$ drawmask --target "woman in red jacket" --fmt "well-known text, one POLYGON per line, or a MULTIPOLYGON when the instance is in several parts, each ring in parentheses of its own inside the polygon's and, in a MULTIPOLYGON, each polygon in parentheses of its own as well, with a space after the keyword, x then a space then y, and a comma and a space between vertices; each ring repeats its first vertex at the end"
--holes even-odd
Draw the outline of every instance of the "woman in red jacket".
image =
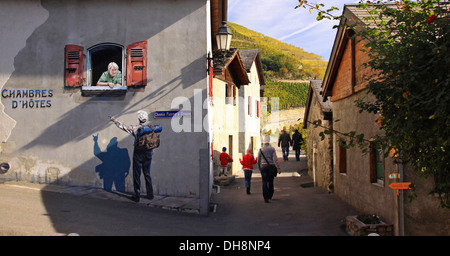
POLYGON ((257 161, 251 153, 252 153, 252 150, 251 149, 247 149, 247 154, 243 156, 243 160, 239 159, 241 164, 243 165, 244 172, 245 178, 245 185, 247 189, 247 194, 250 194, 250 190, 251 180, 253 168, 253 164, 256 164, 257 161))

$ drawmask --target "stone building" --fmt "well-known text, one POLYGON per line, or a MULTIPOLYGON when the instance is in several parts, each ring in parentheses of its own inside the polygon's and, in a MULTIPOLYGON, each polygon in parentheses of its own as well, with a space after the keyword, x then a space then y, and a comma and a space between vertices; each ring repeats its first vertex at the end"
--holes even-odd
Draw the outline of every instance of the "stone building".
MULTIPOLYGON (((439 199, 432 192, 434 182, 431 178, 427 179, 417 177, 409 166, 396 161, 392 156, 386 157, 383 151, 371 146, 366 154, 357 146, 348 148, 345 144, 350 141, 349 133, 353 131, 357 134, 363 133, 366 139, 381 133, 377 121, 378 115, 365 112, 360 113, 360 109, 356 106, 355 101, 360 99, 371 100, 373 96, 367 94, 365 76, 374 72, 363 64, 369 61, 368 54, 362 51, 366 42, 357 37, 353 38, 354 32, 346 26, 355 20, 361 20, 367 14, 353 5, 344 5, 343 15, 341 25, 338 29, 325 75, 320 89, 316 81, 312 81, 306 116, 308 133, 313 138, 308 138, 308 160, 309 168, 321 168, 328 173, 329 160, 328 156, 332 156, 333 193, 363 213, 376 214, 385 222, 394 225, 394 235, 450 235, 450 221, 448 209, 441 208, 439 199), (417 198, 410 202, 407 196, 409 191, 392 189, 390 185, 399 182, 415 182, 417 198), (321 99, 323 105, 330 101, 332 112, 332 118, 327 118, 322 105, 315 103, 314 99, 321 99), (318 138, 317 133, 323 132, 324 126, 330 131, 330 135, 325 135, 325 141, 318 138), (320 121, 322 126, 315 127, 310 122, 320 121), (321 164, 315 163, 315 159, 323 161, 321 164), (312 96, 317 91, 316 97, 312 96)), ((320 180, 328 176, 321 174, 320 169, 316 169, 316 174, 323 177, 317 179, 317 184, 322 186, 320 180)))
POLYGON ((324 102, 321 93, 322 80, 311 80, 308 95, 303 124, 304 124, 303 128, 307 130, 306 144, 308 145, 306 153, 308 165, 308 172, 313 178, 315 186, 323 187, 332 193, 333 189, 333 145, 331 137, 327 135, 323 141, 320 134, 329 129, 333 129, 332 116, 332 104, 328 99, 324 102))

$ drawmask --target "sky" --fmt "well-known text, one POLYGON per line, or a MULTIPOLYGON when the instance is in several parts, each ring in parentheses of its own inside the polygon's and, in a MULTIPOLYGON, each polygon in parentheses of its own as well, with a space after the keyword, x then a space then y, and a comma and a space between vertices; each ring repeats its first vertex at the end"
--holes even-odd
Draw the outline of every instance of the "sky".
MULTIPOLYGON (((309 13, 308 9, 301 8, 295 9, 299 2, 298 0, 228 0, 228 21, 238 24, 265 35, 296 46, 304 49, 305 51, 314 53, 322 57, 323 60, 328 60, 330 55, 337 29, 332 28, 339 22, 326 19, 316 22, 317 12, 309 13)), ((344 4, 354 3, 358 3, 358 0, 316 0, 319 2, 325 4, 325 8, 334 6, 340 9, 334 12, 337 15, 341 15, 344 4)), ((310 0, 311 3, 317 1, 310 0)))

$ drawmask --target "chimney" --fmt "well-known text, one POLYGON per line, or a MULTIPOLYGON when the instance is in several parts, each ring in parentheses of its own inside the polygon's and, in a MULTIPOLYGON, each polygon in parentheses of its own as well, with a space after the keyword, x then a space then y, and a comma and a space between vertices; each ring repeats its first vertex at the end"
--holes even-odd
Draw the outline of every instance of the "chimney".
POLYGON ((217 48, 216 35, 218 30, 219 24, 219 0, 211 0, 210 13, 211 11, 211 33, 212 51, 217 50, 217 48))
POLYGON ((226 0, 222 0, 222 21, 227 21, 227 11, 228 1, 226 0))
POLYGON ((211 0, 211 7, 210 13, 211 11, 211 32, 212 48, 213 50, 217 50, 216 34, 223 21, 227 21, 227 11, 228 1, 226 0, 211 0))

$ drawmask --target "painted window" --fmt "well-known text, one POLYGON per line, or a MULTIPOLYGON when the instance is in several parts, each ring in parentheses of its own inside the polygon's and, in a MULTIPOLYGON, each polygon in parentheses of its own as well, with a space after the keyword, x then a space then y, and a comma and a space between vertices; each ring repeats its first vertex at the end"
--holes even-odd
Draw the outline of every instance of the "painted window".
POLYGON ((105 44, 100 44, 90 47, 87 51, 87 86, 96 86, 99 80, 103 73, 108 71, 108 67, 109 63, 113 62, 117 64, 120 72, 122 84, 123 85, 124 78, 123 69, 124 65, 123 61, 124 57, 124 47, 118 44, 104 43, 105 44))
POLYGON ((108 64, 112 62, 116 63, 121 74, 121 85, 130 87, 147 86, 147 40, 129 44, 126 48, 120 44, 110 43, 103 43, 95 45, 87 49, 87 53, 85 55, 83 46, 73 45, 66 45, 65 50, 65 76, 64 78, 66 87, 82 87, 84 88, 96 86, 99 79, 105 71, 108 71, 108 64), (84 57, 86 56, 86 69, 84 69, 84 57))

